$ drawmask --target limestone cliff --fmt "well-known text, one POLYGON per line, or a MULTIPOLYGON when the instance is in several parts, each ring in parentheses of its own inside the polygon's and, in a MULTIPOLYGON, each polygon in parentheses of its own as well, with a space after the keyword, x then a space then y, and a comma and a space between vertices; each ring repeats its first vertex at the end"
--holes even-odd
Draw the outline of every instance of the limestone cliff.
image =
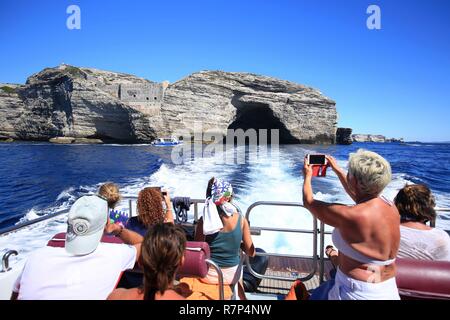
POLYGON ((0 84, 0 138, 10 138, 26 140, 45 140, 56 137, 91 138, 123 142, 147 142, 159 136, 169 136, 178 129, 191 129, 195 126, 203 131, 213 130, 225 135, 227 129, 279 129, 281 143, 334 143, 336 138, 336 128, 337 114, 334 102, 316 90, 299 84, 255 74, 214 71, 198 72, 172 84, 153 82, 130 75, 93 69, 62 65, 55 68, 49 68, 29 77, 25 85, 0 84))
POLYGON ((386 138, 386 137, 382 135, 362 134, 353 134, 352 137, 353 142, 377 142, 381 143, 392 142, 402 143, 404 142, 403 138, 398 138, 400 139, 394 138, 386 138))

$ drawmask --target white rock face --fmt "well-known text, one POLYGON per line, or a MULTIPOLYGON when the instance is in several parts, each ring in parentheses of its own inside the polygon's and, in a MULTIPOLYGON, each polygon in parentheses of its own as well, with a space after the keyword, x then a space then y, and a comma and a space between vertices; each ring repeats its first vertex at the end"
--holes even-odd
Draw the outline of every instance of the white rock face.
POLYGON ((49 68, 29 77, 25 85, 0 89, 0 137, 27 140, 45 140, 56 137, 96 138, 121 142, 147 142, 159 136, 169 136, 179 129, 192 129, 200 124, 202 131, 211 130, 223 134, 230 128, 279 129, 281 143, 335 143, 337 114, 334 101, 326 97, 316 90, 305 86, 286 81, 248 73, 234 73, 218 71, 204 71, 193 74, 172 84, 153 82, 130 75, 93 69, 62 65, 56 68, 49 68))
POLYGON ((361 134, 356 134, 352 135, 353 142, 386 142, 386 137, 382 135, 361 134))
POLYGON ((361 134, 353 134, 352 137, 353 142, 379 142, 383 143, 388 142, 403 143, 405 139, 401 138, 386 138, 385 136, 381 135, 361 134))
POLYGON ((170 131, 175 127, 186 128, 193 127, 196 121, 201 121, 204 130, 215 129, 225 135, 227 128, 279 129, 281 142, 328 143, 335 143, 337 114, 334 101, 324 96, 317 90, 287 81, 246 73, 234 73, 218 71, 203 71, 191 75, 169 86, 165 93, 162 108, 162 113, 170 131))

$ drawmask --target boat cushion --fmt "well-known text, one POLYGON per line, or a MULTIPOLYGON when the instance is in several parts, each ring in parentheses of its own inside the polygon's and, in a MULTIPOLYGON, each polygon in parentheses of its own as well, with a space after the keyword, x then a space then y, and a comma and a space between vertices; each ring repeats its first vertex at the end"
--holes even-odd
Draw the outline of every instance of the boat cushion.
POLYGON ((396 279, 400 295, 402 299, 450 299, 450 261, 438 261, 418 260, 398 258, 396 261, 397 270, 396 279))
POLYGON ((184 255, 184 262, 177 272, 178 276, 183 277, 198 277, 202 278, 206 276, 208 272, 208 266, 205 260, 210 258, 210 250, 209 246, 206 242, 186 241, 186 249, 184 255))
MULTIPOLYGON (((54 247, 59 247, 64 248, 65 246, 65 240, 66 234, 65 232, 61 232, 52 237, 52 239, 48 241, 47 246, 54 247)), ((122 244, 123 242, 120 238, 113 236, 107 235, 103 235, 101 239, 101 242, 107 243, 111 243, 122 244)))

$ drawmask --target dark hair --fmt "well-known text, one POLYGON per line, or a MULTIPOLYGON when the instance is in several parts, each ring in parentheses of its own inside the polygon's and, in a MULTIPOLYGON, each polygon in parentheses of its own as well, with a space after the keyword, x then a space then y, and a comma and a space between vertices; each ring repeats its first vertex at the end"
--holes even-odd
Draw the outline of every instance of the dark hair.
POLYGON ((182 261, 186 244, 186 239, 184 231, 179 227, 171 223, 160 223, 150 227, 143 241, 141 249, 141 254, 139 262, 143 269, 144 277, 143 286, 144 300, 154 300, 156 292, 164 293, 171 285, 175 278, 176 272, 182 261))
POLYGON ((405 185, 398 193, 394 200, 396 206, 401 216, 402 221, 414 221, 423 222, 434 221, 436 217, 435 206, 435 199, 430 190, 427 186, 419 184, 412 185, 405 185))
POLYGON ((162 205, 163 197, 159 188, 151 187, 147 187, 140 191, 138 195, 137 204, 138 215, 137 218, 144 226, 148 228, 152 225, 159 223, 163 223, 165 219, 165 213, 162 205))
POLYGON ((212 186, 215 180, 215 177, 212 177, 208 182, 207 188, 206 191, 206 198, 208 198, 212 196, 212 186))

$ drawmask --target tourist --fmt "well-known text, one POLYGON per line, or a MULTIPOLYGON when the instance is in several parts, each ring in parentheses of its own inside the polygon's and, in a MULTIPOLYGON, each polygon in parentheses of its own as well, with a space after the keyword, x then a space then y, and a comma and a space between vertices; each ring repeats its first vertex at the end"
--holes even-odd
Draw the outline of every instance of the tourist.
POLYGON ((141 249, 140 264, 143 270, 144 278, 143 285, 137 288, 126 289, 120 288, 113 291, 108 298, 110 300, 180 300, 185 298, 176 291, 174 284, 177 269, 182 265, 186 241, 184 231, 176 225, 168 223, 159 223, 150 227, 144 239, 141 249))
POLYGON ((399 296, 395 278, 395 261, 400 241, 399 214, 394 204, 380 195, 383 190, 391 180, 391 168, 389 163, 378 154, 360 149, 349 157, 349 169, 347 174, 340 168, 334 158, 327 156, 328 162, 340 180, 344 188, 356 204, 352 206, 325 202, 315 200, 311 184, 312 176, 312 166, 308 164, 306 157, 303 172, 304 176, 303 197, 303 204, 313 215, 326 224, 334 227, 333 236, 333 242, 339 251, 337 262, 338 266, 335 278, 323 284, 313 292, 311 299, 350 300, 371 299, 398 300, 399 296))
POLYGON ((401 234, 400 243, 400 247, 398 253, 398 257, 425 260, 439 260, 450 261, 450 236, 444 231, 440 229, 431 227, 426 225, 427 222, 434 222, 436 218, 435 205, 435 200, 430 190, 427 186, 418 184, 407 185, 400 190, 394 200, 396 206, 400 214, 401 220, 400 230, 401 234))
POLYGON ((171 205, 170 197, 168 191, 164 191, 164 196, 159 187, 147 187, 139 192, 137 202, 137 211, 138 215, 129 219, 126 228, 135 231, 144 237, 149 227, 155 224, 164 222, 169 223, 173 223, 174 221, 171 205))
POLYGON ((110 209, 114 209, 117 204, 121 199, 120 193, 117 185, 111 182, 108 182, 101 185, 98 191, 98 195, 106 200, 110 209))
POLYGON ((140 235, 114 224, 108 224, 108 202, 98 196, 83 196, 72 205, 68 215, 68 227, 65 240, 65 247, 53 247, 47 246, 39 249, 29 255, 22 272, 14 285, 12 299, 35 300, 59 299, 63 300, 80 299, 105 299, 114 288, 118 281, 122 272, 133 267, 140 252, 140 244, 143 239, 140 235), (100 242, 104 232, 112 233, 123 240, 126 244, 108 243, 100 242))
POLYGON ((119 225, 124 226, 128 223, 129 216, 127 213, 119 210, 114 210, 116 206, 119 202, 121 200, 121 196, 117 185, 111 182, 108 182, 101 185, 98 192, 98 196, 104 199, 108 202, 109 214, 109 219, 110 223, 121 224, 119 225))
MULTIPOLYGON (((256 252, 251 236, 249 224, 246 218, 241 215, 232 203, 233 191, 231 184, 229 182, 219 179, 213 178, 209 180, 206 195, 206 201, 202 217, 199 220, 196 227, 195 241, 205 241, 209 244, 211 252, 211 258, 222 270, 225 284, 236 285, 241 278, 243 270, 239 270, 241 242, 243 251, 250 257, 254 257, 256 252)), ((201 280, 206 283, 218 284, 218 276, 216 271, 210 266, 207 277, 201 280)))

